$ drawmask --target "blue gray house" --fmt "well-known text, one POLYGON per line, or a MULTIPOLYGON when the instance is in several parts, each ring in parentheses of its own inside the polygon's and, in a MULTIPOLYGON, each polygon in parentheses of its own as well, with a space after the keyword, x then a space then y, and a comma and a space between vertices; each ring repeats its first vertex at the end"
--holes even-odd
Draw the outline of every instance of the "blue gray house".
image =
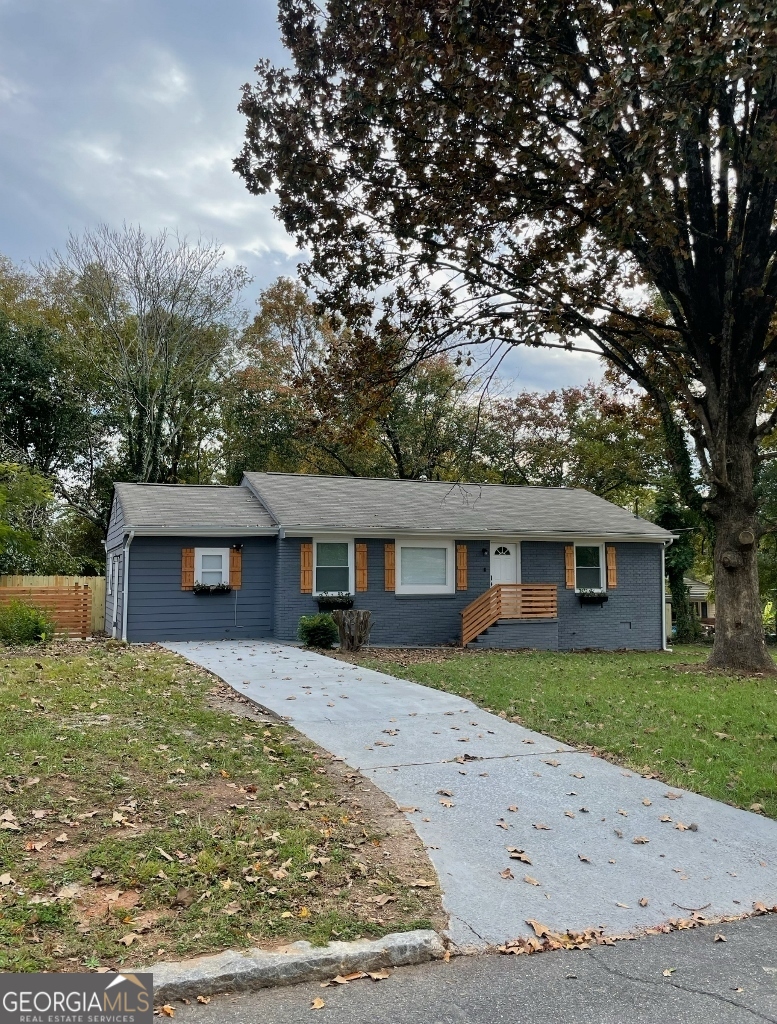
POLYGON ((470 644, 482 647, 570 650, 587 648, 656 650, 664 646, 664 551, 673 535, 584 490, 247 472, 239 487, 116 483, 107 542, 106 633, 131 641, 269 638, 294 641, 300 616, 317 612, 319 601, 350 594, 355 607, 372 611, 374 645, 470 644))

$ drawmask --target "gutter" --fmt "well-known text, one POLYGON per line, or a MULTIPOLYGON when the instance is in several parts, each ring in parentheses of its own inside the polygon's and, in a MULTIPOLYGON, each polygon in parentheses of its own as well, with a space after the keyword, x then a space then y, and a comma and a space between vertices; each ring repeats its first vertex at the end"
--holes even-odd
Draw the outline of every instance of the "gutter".
POLYGON ((134 529, 130 531, 125 540, 124 549, 123 572, 122 605, 122 633, 121 638, 125 643, 127 640, 128 602, 129 567, 130 547, 135 534, 134 529))
POLYGON ((673 536, 663 544, 661 550, 661 588, 662 592, 661 609, 662 648, 663 652, 670 650, 667 639, 666 618, 666 587, 665 564, 665 557, 666 549, 675 541, 673 536))

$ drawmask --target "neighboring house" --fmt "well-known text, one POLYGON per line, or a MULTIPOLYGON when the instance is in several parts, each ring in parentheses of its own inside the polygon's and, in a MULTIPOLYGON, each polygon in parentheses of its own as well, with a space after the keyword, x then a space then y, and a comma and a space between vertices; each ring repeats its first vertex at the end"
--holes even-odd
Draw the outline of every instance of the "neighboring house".
POLYGON ((116 483, 107 543, 106 632, 131 641, 240 638, 295 640, 299 617, 318 611, 318 595, 350 594, 356 606, 373 612, 372 644, 432 646, 474 641, 478 646, 569 650, 585 648, 658 650, 664 644, 664 549, 673 535, 584 490, 248 472, 239 487, 116 483))
MULTIPOLYGON (((684 585, 697 618, 706 626, 715 626, 715 601, 710 599, 711 586, 693 577, 684 576, 684 585)), ((676 620, 676 615, 672 607, 672 599, 667 586, 665 599, 666 603, 666 625, 667 635, 671 637, 673 625, 676 620)))

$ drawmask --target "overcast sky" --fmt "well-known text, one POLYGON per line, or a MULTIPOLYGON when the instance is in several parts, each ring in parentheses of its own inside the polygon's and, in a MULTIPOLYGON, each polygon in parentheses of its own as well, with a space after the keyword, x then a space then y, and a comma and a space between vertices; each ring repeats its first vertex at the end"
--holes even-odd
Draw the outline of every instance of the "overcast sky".
MULTIPOLYGON (((273 0, 0 0, 0 251, 18 263, 37 260, 64 243, 68 233, 104 221, 118 226, 124 220, 154 231, 165 227, 193 237, 199 234, 220 240, 230 261, 246 264, 256 280, 248 299, 280 274, 294 275, 300 254, 272 213, 273 197, 251 197, 230 167, 241 146, 244 122, 236 110, 241 85, 253 78, 253 66, 261 56, 284 62, 273 0)), ((501 371, 520 387, 542 389, 580 383, 601 373, 595 357, 518 350, 504 362, 501 371)))

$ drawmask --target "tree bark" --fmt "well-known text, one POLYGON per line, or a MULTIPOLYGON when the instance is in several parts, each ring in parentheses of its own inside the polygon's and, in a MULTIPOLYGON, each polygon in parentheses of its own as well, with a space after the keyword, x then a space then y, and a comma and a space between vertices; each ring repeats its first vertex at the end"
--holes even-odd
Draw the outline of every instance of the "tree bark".
POLYGON ((757 519, 754 474, 756 455, 754 448, 745 441, 729 445, 727 463, 728 473, 727 488, 719 488, 707 507, 715 525, 714 574, 716 617, 714 647, 707 665, 711 668, 775 675, 777 670, 765 644, 763 629, 757 563, 758 539, 763 532, 757 519))

